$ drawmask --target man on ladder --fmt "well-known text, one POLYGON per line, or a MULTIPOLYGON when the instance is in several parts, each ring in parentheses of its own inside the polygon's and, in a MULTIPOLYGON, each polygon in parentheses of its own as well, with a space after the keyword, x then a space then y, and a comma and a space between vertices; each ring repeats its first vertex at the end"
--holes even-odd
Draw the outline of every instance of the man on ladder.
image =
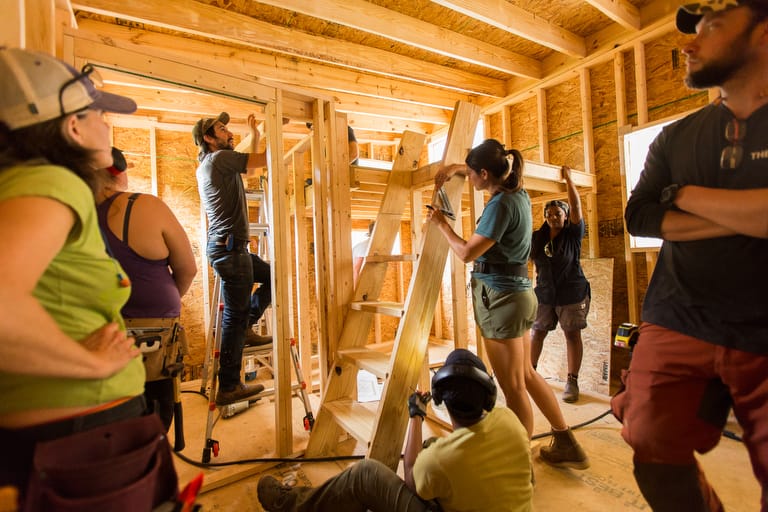
POLYGON ((233 135, 227 128, 230 118, 225 111, 215 118, 201 118, 193 128, 194 142, 199 149, 196 175, 200 197, 208 219, 207 245, 206 250, 209 261, 221 279, 224 304, 221 333, 221 347, 218 391, 215 398, 216 405, 221 406, 246 400, 262 392, 264 388, 261 384, 246 385, 240 379, 244 344, 246 337, 249 345, 272 343, 271 337, 258 336, 250 329, 260 318, 271 301, 270 266, 256 255, 248 252, 249 236, 249 222, 245 191, 241 175, 256 176, 256 169, 267 166, 266 153, 256 153, 260 136, 254 115, 248 115, 248 124, 252 136, 249 154, 234 151, 233 135), (253 287, 257 282, 259 286, 254 294, 253 287))

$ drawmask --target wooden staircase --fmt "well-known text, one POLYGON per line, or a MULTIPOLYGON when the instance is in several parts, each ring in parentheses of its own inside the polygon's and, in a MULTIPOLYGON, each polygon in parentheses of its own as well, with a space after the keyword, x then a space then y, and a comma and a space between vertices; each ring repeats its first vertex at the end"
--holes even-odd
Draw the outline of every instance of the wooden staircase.
MULTIPOLYGON (((411 196, 412 177, 425 141, 425 135, 405 131, 389 179, 372 235, 368 253, 346 316, 321 404, 306 450, 307 457, 328 456, 334 453, 343 430, 368 446, 367 456, 380 461, 394 469, 398 464, 408 422, 407 398, 416 388, 422 369, 435 308, 449 249, 447 242, 436 226, 428 222, 418 261, 411 255, 390 255, 400 224, 406 202, 411 196), (389 261, 415 261, 405 304, 378 301, 389 261), (365 347, 376 312, 401 318, 396 334, 391 355, 365 347), (379 403, 359 403, 355 400, 358 369, 364 369, 386 380, 379 403)), ((480 110, 476 105, 460 102, 456 106, 446 144, 443 161, 447 164, 463 162, 472 142, 480 110)), ((460 222, 460 205, 465 179, 459 175, 443 186, 460 222)), ((411 209, 424 208, 419 204, 414 204, 411 209)))

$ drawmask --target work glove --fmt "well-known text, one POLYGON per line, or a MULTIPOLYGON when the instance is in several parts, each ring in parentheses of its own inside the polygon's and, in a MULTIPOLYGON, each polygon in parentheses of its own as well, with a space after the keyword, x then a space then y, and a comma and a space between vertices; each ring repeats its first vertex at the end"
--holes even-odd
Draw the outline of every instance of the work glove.
POLYGON ((412 419, 416 416, 420 416, 422 420, 426 417, 427 411, 426 407, 432 397, 431 393, 428 392, 424 393, 417 391, 411 394, 408 400, 408 405, 409 415, 412 419))

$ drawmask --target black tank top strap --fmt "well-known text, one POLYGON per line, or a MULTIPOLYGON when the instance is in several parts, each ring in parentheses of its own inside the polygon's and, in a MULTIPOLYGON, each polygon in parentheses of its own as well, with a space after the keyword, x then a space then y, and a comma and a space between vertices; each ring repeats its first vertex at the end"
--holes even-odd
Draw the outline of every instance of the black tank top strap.
POLYGON ((134 193, 129 196, 124 215, 123 230, 122 240, 124 244, 128 245, 129 221, 132 208, 135 201, 141 194, 139 193, 134 193))

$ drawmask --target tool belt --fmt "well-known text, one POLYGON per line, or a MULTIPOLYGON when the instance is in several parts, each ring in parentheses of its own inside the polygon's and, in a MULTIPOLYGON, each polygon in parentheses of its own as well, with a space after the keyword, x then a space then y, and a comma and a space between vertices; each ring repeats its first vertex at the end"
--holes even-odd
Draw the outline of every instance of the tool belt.
POLYGON ((164 428, 158 416, 151 414, 117 421, 57 439, 36 443, 23 512, 122 512, 149 511, 167 502, 174 502, 178 494, 178 480, 164 428))
POLYGON ((527 264, 492 263, 481 261, 475 261, 473 265, 473 272, 488 274, 493 274, 512 275, 520 277, 528 277, 528 268, 527 264))
POLYGON ((250 239, 243 239, 237 238, 232 235, 227 235, 222 237, 216 237, 212 238, 214 245, 224 247, 227 251, 231 251, 235 250, 239 251, 247 248, 250 242, 250 239))
POLYGON ((172 378, 182 372, 184 367, 183 356, 190 354, 184 330, 177 318, 125 318, 127 334, 134 337, 136 345, 142 353, 146 374, 146 381, 151 381, 172 378))

